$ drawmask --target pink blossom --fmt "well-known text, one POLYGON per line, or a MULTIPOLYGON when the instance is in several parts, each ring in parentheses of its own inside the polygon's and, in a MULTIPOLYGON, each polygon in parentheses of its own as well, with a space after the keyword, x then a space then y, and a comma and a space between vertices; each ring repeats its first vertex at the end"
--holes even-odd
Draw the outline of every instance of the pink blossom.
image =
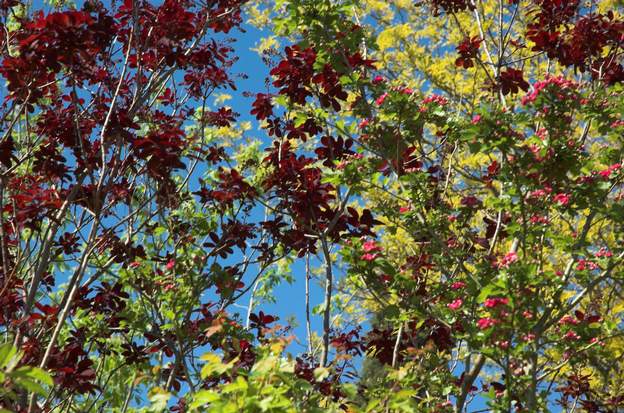
POLYGON ((456 290, 464 288, 466 285, 466 283, 462 281, 456 281, 451 284, 451 288, 454 290, 456 290))
POLYGON ((448 100, 445 98, 441 96, 434 94, 433 94, 423 99, 422 103, 425 104, 431 103, 433 102, 439 104, 437 105, 443 106, 447 104, 448 100))
POLYGON ((604 341, 602 341, 598 338, 596 337, 594 337, 590 339, 590 343, 594 344, 595 343, 600 346, 602 347, 606 346, 605 345, 604 341))
POLYGON ((570 200, 570 196, 568 194, 560 193, 558 194, 556 194, 553 199, 554 201, 555 202, 562 206, 567 206, 570 200))
POLYGON ((579 320, 578 320, 570 315, 567 315, 563 317, 558 321, 558 324, 563 325, 575 325, 579 324, 579 320))
POLYGON ((374 240, 370 240, 365 242, 364 242, 362 246, 363 250, 368 253, 382 251, 382 248, 378 246, 374 240))
POLYGON ((498 264, 499 269, 500 268, 509 268, 510 265, 518 260, 518 258, 517 253, 513 252, 508 252, 502 259, 498 264))
POLYGON ((365 127, 369 125, 370 122, 369 119, 365 119, 361 121, 358 126, 360 129, 364 129, 365 127))
POLYGON ((164 285, 164 291, 168 291, 172 290, 176 288, 175 284, 171 283, 164 285))
POLYGON ((521 99, 522 104, 526 105, 534 102, 542 91, 550 86, 557 88, 557 98, 560 100, 564 100, 568 99, 576 100, 576 96, 571 92, 579 86, 571 81, 567 80, 562 76, 553 77, 549 75, 545 80, 536 82, 532 86, 532 90, 521 99))
POLYGON ((529 333, 527 334, 525 334, 522 338, 523 341, 528 342, 533 341, 535 338, 536 337, 535 334, 529 333))
POLYGON ((378 75, 373 78, 372 83, 376 85, 383 83, 386 80, 380 75, 378 75))
POLYGON ((598 269, 599 267, 596 263, 589 261, 585 259, 580 259, 577 264, 577 270, 579 271, 583 271, 587 269, 591 271, 598 269))
POLYGON ((366 253, 365 255, 364 253, 361 257, 362 260, 370 262, 375 260, 379 255, 380 254, 376 254, 366 253))
POLYGON ((543 159, 540 155, 541 148, 537 145, 533 143, 532 142, 529 146, 529 150, 533 153, 535 159, 539 161, 543 160, 543 159))
POLYGON ((455 310, 459 309, 462 305, 463 304, 463 300, 461 298, 457 298, 459 299, 456 299, 452 302, 448 304, 447 303, 447 307, 453 310, 455 310))
POLYGON ((551 191, 550 188, 546 188, 544 189, 540 189, 533 191, 529 193, 529 198, 543 198, 547 196, 551 191))
POLYGON ((508 348, 509 348, 509 340, 506 340, 502 341, 497 341, 495 344, 500 348, 504 350, 508 348))
POLYGON ((484 305, 487 308, 494 308, 500 305, 506 305, 510 302, 508 298, 502 298, 496 297, 494 298, 489 298, 485 300, 484 305))
POLYGON ((491 318, 482 318, 477 321, 477 325, 479 329, 484 330, 489 328, 492 327, 498 323, 498 321, 491 318))
POLYGON ((375 100, 375 103, 379 106, 381 106, 387 97, 389 93, 385 92, 375 100))
POLYGON ((598 175, 605 179, 609 179, 612 173, 613 173, 620 169, 622 165, 619 163, 617 163, 610 166, 605 170, 598 172, 598 175))
POLYGON ((599 251, 594 254, 595 256, 600 258, 603 257, 608 258, 613 256, 613 253, 604 247, 602 247, 599 251))
POLYGON ((480 122, 481 118, 481 116, 480 115, 476 115, 472 118, 471 122, 472 124, 476 124, 480 122))
POLYGON ((570 340, 576 340, 580 339, 580 337, 576 332, 572 331, 568 331, 564 336, 565 339, 570 340))
POLYGON ((175 260, 172 259, 167 262, 166 267, 167 270, 173 270, 175 267, 175 260))
POLYGON ((533 215, 529 218, 529 222, 533 224, 543 224, 545 225, 549 223, 549 219, 545 216, 533 215))
POLYGON ((548 130, 545 128, 539 128, 538 130, 537 128, 536 135, 542 140, 546 140, 544 139, 548 138, 548 130))

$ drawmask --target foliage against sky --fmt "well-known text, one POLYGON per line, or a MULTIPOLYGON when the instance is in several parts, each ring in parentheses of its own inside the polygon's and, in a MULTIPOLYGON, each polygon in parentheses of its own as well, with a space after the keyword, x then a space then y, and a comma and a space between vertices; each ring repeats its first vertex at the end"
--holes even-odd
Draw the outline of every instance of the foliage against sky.
MULTIPOLYGON (((624 409, 622 290, 624 252, 622 174, 624 24, 621 1, 505 0, 407 0, 142 1, 33 4, 1 0, 2 91, 0 155, 0 325, 5 339, 0 349, 1 407, 13 412, 458 412, 616 412, 624 409), (256 25, 267 35, 256 45, 271 75, 256 80, 248 105, 227 98, 239 91, 240 75, 233 70, 241 31, 256 25), (296 308, 297 321, 266 312, 265 302, 296 308), (284 282, 304 283, 308 294, 295 298, 284 282)), ((252 79, 265 71, 247 65, 244 76, 252 79)))

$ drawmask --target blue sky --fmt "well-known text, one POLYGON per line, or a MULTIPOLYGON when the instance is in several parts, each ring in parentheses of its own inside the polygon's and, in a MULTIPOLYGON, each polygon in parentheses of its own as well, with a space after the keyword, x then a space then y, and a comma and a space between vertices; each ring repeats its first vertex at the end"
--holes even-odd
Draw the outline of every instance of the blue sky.
MULTIPOLYGON (((271 142, 266 133, 260 128, 255 118, 250 115, 251 105, 256 93, 266 92, 266 80, 269 75, 270 68, 266 66, 258 52, 252 49, 257 48, 261 39, 269 34, 245 23, 240 30, 234 30, 227 35, 236 39, 234 44, 235 54, 239 59, 232 68, 232 77, 243 73, 246 77, 236 78, 237 91, 228 90, 224 92, 233 97, 224 103, 240 114, 239 121, 250 121, 254 127, 245 134, 253 138, 262 140, 264 145, 269 145, 271 142), (246 92, 253 96, 245 97, 246 92)), ((305 302, 305 263, 303 259, 296 259, 291 268, 293 283, 281 282, 274 291, 275 303, 269 303, 255 302, 253 312, 262 311, 267 314, 277 315, 280 319, 279 323, 285 325, 291 316, 297 321, 292 332, 297 338, 289 349, 294 353, 300 353, 306 350, 305 302)), ((312 280, 310 284, 311 290, 310 294, 311 308, 323 303, 323 287, 316 281, 312 280)), ((312 329, 318 333, 321 329, 322 320, 320 315, 312 315, 312 329)), ((230 311, 239 312, 244 321, 247 309, 239 307, 231 307, 230 311)), ((247 307, 249 301, 250 293, 248 293, 236 303, 247 307)), ((310 262, 313 267, 322 264, 316 257, 311 257, 310 262)), ((249 281, 255 274, 252 268, 244 281, 249 281)), ((255 219, 262 220, 261 210, 257 209, 255 219)))

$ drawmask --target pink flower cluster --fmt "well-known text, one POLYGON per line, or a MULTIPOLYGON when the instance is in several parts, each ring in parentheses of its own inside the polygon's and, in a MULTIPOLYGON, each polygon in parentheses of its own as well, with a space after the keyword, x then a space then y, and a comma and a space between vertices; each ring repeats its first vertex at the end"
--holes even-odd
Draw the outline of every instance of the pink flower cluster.
POLYGON ((599 269, 599 265, 591 261, 584 259, 580 259, 577 264, 577 270, 580 271, 588 270, 592 271, 598 269, 599 269))
POLYGON ((619 163, 617 163, 610 166, 605 170, 598 172, 598 175, 605 179, 609 179, 612 173, 613 173, 619 170, 623 166, 619 163))
POLYGON ((552 188, 548 186, 546 186, 542 189, 535 190, 529 193, 529 198, 537 198, 537 199, 546 197, 552 192, 552 188))
POLYGON ((529 333, 522 336, 522 340, 526 342, 530 342, 534 340, 536 336, 536 335, 532 333, 529 333))
POLYGON ((454 290, 458 290, 464 288, 466 285, 466 283, 462 281, 456 281, 451 284, 451 288, 454 290))
POLYGON ((559 193, 554 196, 553 201, 558 204, 562 206, 567 206, 570 200, 570 195, 563 193, 559 193))
POLYGON ((375 240, 370 240, 363 243, 363 251, 366 253, 361 256, 361 260, 368 261, 374 261, 380 255, 376 253, 382 251, 382 248, 376 244, 375 240))
POLYGON ((431 103, 436 103, 441 106, 446 106, 444 105, 448 104, 448 99, 445 98, 439 95, 433 94, 423 99, 422 104, 425 105, 431 103))
POLYGON ((609 180, 612 174, 616 172, 622 168, 622 163, 616 163, 601 171, 592 171, 590 176, 586 175, 584 176, 580 176, 576 181, 582 184, 593 184, 595 181, 597 176, 600 176, 604 180, 609 180))
POLYGON ((571 341, 575 341, 580 339, 581 338, 576 332, 572 331, 568 331, 564 336, 564 338, 571 341))
POLYGON ((375 101, 375 103, 379 106, 381 106, 385 100, 388 96, 388 94, 389 93, 385 92, 383 94, 378 97, 375 101))
POLYGON ((602 247, 599 251, 594 254, 595 257, 602 258, 608 258, 613 256, 613 253, 604 247, 602 247))
POLYGON ((345 155, 345 159, 341 160, 336 166, 336 169, 340 170, 344 170, 347 165, 351 164, 354 160, 361 159, 363 158, 363 155, 359 153, 355 153, 353 154, 345 155))
POLYGON ((577 325, 581 322, 578 319, 570 315, 564 315, 558 322, 558 324, 563 325, 577 325))
POLYGON ((495 297, 493 298, 489 298, 485 300, 484 305, 487 308, 495 308, 502 305, 506 305, 510 302, 508 298, 495 297))
POLYGON ((380 75, 378 75, 373 78, 372 83, 375 85, 377 85, 385 82, 385 79, 380 75))
POLYGON ((484 330, 492 327, 499 323, 501 321, 487 317, 486 318, 482 318, 477 321, 477 325, 479 329, 484 330))
MULTIPOLYGON (((521 101, 524 106, 535 101, 541 92, 548 87, 552 85, 562 91, 571 90, 575 90, 578 85, 574 82, 567 80, 562 76, 555 77, 547 77, 545 80, 534 83, 531 91, 522 97, 521 101)), ((565 100, 567 97, 571 99, 576 99, 576 95, 570 94, 558 93, 557 96, 560 100, 565 100)))
POLYGON ((547 216, 543 216, 535 214, 536 215, 532 215, 529 219, 529 222, 532 224, 541 224, 546 225, 550 222, 547 216))
POLYGON ((509 252, 500 260, 498 264, 498 268, 509 268, 509 266, 518 260, 518 258, 517 253, 513 252, 509 252))
POLYGON ((392 90, 400 93, 410 95, 414 93, 414 91, 412 88, 406 87, 393 87, 392 90))

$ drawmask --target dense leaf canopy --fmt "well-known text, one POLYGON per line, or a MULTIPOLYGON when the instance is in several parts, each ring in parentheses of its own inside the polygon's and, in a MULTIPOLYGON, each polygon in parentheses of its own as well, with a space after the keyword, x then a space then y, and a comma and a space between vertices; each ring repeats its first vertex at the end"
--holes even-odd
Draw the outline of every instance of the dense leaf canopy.
POLYGON ((413 412, 417 413, 536 412, 624 412, 624 3, 620 0, 205 0, 47 1, 0 0, 0 97, 0 382, 0 410, 19 413, 59 412, 413 412), (250 32, 258 34, 254 61, 240 42, 250 32))

